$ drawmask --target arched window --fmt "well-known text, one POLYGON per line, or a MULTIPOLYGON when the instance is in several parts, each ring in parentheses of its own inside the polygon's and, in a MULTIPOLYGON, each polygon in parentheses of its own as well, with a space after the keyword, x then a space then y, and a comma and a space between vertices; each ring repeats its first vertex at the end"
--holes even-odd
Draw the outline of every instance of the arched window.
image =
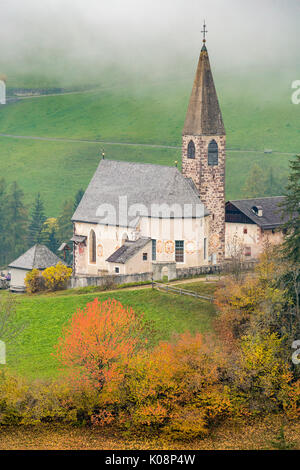
POLYGON ((218 145, 216 141, 214 140, 213 140, 209 143, 208 150, 208 165, 211 166, 217 166, 218 164, 218 145))
POLYGON ((188 145, 188 158, 193 159, 195 159, 195 145, 193 141, 191 140, 188 145))
POLYGON ((91 230, 89 240, 89 249, 90 259, 90 263, 96 263, 96 236, 94 230, 91 230))

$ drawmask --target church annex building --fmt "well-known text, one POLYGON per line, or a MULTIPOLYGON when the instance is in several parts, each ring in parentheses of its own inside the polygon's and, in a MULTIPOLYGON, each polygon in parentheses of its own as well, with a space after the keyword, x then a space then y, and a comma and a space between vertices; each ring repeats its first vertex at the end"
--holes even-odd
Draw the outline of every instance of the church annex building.
POLYGON ((73 276, 78 277, 94 277, 115 274, 159 273, 158 279, 164 268, 191 268, 222 263, 230 255, 231 245, 237 238, 242 242, 245 259, 256 257, 261 252, 263 240, 270 236, 276 244, 281 238, 281 234, 274 231, 280 224, 278 212, 279 198, 265 198, 257 200, 230 201, 225 205, 225 183, 226 133, 215 87, 206 46, 204 39, 182 134, 182 173, 175 167, 105 160, 101 161, 73 217, 73 276))

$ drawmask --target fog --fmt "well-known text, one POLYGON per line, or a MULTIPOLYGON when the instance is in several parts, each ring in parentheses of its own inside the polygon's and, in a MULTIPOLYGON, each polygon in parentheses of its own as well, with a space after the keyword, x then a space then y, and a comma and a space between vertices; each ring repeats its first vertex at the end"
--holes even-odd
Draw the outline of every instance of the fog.
POLYGON ((252 70, 258 67, 266 67, 280 71, 295 69, 295 74, 299 69, 299 34, 300 4, 298 0, 113 0, 0 0, 0 41, 0 72, 15 75, 38 73, 51 76, 63 82, 65 77, 80 76, 87 79, 110 69, 121 69, 124 77, 178 76, 195 67, 202 41, 202 23, 206 20, 208 32, 207 44, 213 64, 217 71, 252 70))

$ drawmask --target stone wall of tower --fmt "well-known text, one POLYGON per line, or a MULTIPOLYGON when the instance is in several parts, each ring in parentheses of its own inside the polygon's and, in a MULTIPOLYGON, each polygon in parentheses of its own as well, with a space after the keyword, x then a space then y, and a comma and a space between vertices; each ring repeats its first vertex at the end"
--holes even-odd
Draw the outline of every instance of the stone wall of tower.
POLYGON ((216 262, 222 262, 225 256, 225 158, 226 136, 199 136, 183 135, 182 160, 182 172, 185 177, 192 178, 200 194, 200 198, 211 214, 210 223, 209 250, 209 255, 216 254, 216 262), (214 139, 218 145, 218 166, 208 166, 208 149, 209 143, 214 139), (189 159, 187 153, 188 145, 191 140, 195 143, 195 159, 189 159))

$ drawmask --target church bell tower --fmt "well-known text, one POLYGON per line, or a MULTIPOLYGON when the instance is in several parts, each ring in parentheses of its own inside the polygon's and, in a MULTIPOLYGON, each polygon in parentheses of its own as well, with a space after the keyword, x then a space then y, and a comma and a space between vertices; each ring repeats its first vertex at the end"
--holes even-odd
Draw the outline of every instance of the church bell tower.
POLYGON ((210 212, 209 254, 213 262, 218 263, 224 261, 225 251, 225 157, 226 135, 221 112, 210 66, 209 58, 206 46, 206 26, 204 22, 203 39, 203 46, 201 51, 195 78, 184 125, 182 136, 182 172, 185 177, 192 179, 200 194, 200 198, 202 202, 210 212))

